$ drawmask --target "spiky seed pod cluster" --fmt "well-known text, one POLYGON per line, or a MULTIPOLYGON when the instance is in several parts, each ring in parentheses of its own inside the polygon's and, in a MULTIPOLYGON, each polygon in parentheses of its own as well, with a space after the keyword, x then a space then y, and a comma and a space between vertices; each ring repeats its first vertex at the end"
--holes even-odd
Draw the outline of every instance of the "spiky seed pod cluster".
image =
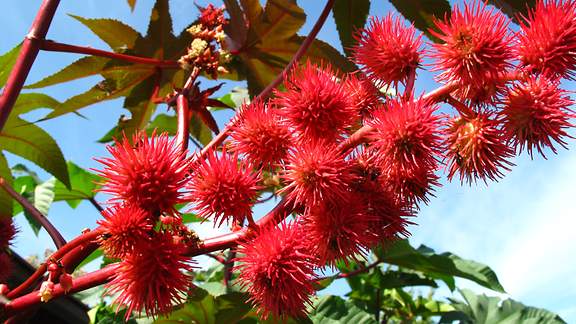
POLYGON ((6 217, 0 216, 0 284, 7 281, 12 272, 12 264, 10 258, 8 254, 8 249, 13 240, 17 230, 14 224, 12 217, 6 217))
MULTIPOLYGON (((448 19, 435 21, 442 44, 429 45, 433 51, 422 50, 421 35, 394 15, 372 20, 366 28, 359 31, 353 58, 363 69, 347 75, 340 74, 328 64, 307 62, 289 71, 282 90, 276 90, 274 99, 245 104, 231 126, 231 140, 221 150, 210 151, 194 163, 166 135, 138 136, 131 141, 125 138, 109 148, 112 158, 99 160, 106 166, 100 173, 105 179, 103 191, 112 195, 112 206, 103 213, 101 243, 107 255, 120 258, 117 277, 108 285, 110 291, 119 293, 117 303, 132 311, 156 315, 169 311, 173 304, 181 302, 191 286, 189 273, 192 269, 190 260, 184 256, 185 245, 197 244, 192 233, 184 226, 176 205, 187 202, 192 210, 217 226, 232 225, 235 231, 249 222, 237 249, 238 282, 247 292, 261 317, 304 317, 312 294, 316 270, 364 257, 371 248, 410 235, 408 230, 419 204, 428 201, 439 184, 438 171, 445 166, 450 180, 457 176, 462 182, 496 181, 511 169, 514 154, 526 150, 530 154, 566 145, 573 114, 568 93, 560 88, 559 78, 574 76, 574 29, 570 23, 576 15, 575 1, 540 1, 525 19, 518 37, 510 31, 508 18, 478 0, 455 8, 448 19), (295 221, 274 226, 269 220, 262 227, 252 219, 252 210, 263 189, 284 197, 285 213, 295 212, 295 221), (428 55, 439 73, 437 80, 450 84, 449 93, 414 98, 413 79, 424 55, 428 55), (441 100, 454 107, 449 117, 439 113, 441 100), (377 87, 386 85, 391 92, 384 96, 377 87)), ((222 12, 212 8, 205 11, 193 33, 201 40, 224 23, 222 12)))

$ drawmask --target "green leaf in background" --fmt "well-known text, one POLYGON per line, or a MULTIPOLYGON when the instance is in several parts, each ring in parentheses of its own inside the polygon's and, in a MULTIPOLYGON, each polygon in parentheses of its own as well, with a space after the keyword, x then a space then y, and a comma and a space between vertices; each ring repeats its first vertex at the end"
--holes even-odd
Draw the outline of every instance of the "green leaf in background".
POLYGON ((56 180, 55 178, 52 178, 36 186, 34 190, 33 203, 35 208, 39 211, 45 216, 47 216, 50 208, 54 200, 55 195, 54 191, 56 180))
POLYGON ((122 52, 127 49, 132 49, 136 41, 141 35, 136 30, 120 21, 112 19, 89 19, 74 15, 68 15, 80 22, 87 27, 103 41, 107 44, 116 52, 122 52))
POLYGON ((99 176, 82 168, 71 162, 67 163, 68 172, 70 176, 70 190, 60 181, 56 182, 54 190, 55 196, 53 201, 66 201, 71 208, 76 208, 82 200, 93 199, 96 194, 96 190, 100 186, 96 183, 99 183, 101 179, 99 176))
MULTIPOLYGON (((240 87, 234 87, 231 92, 221 97, 217 98, 217 100, 235 109, 239 109, 243 103, 250 103, 250 97, 247 89, 240 87)), ((208 110, 212 111, 216 111, 221 110, 227 108, 219 107, 208 107, 208 110)))
POLYGON ((53 98, 45 94, 39 93, 23 93, 19 95, 11 113, 12 116, 18 116, 40 108, 44 108, 55 109, 61 103, 53 98))
MULTIPOLYGON (((112 59, 94 56, 86 56, 75 61, 61 70, 38 81, 32 84, 25 86, 26 89, 35 89, 80 79, 85 77, 97 75, 106 70, 106 68, 112 59)), ((120 67, 110 67, 111 70, 122 68, 128 68, 124 65, 120 67)))
POLYGON ((34 163, 56 177, 59 180, 69 187, 70 182, 65 160, 63 155, 58 145, 50 135, 39 127, 17 117, 10 117, 7 122, 4 128, 0 133, 0 149, 4 150, 22 157, 34 163))
POLYGON ((0 57, 0 88, 2 88, 5 84, 20 51, 21 43, 15 47, 1 56, 0 57))
POLYGON ((161 317, 154 322, 154 324, 190 323, 201 324, 216 324, 216 303, 215 298, 202 288, 196 287, 193 292, 188 298, 188 302, 181 307, 165 317, 161 317))
POLYGON ((434 19, 443 19, 446 15, 450 16, 451 8, 450 3, 446 0, 389 0, 394 6, 403 16, 414 24, 414 26, 424 33, 428 38, 435 42, 439 42, 439 39, 430 34, 428 30, 431 28, 435 30, 434 19))
MULTIPOLYGON (((13 182, 13 186, 14 190, 24 197, 30 201, 33 201, 34 191, 35 187, 42 181, 31 175, 27 175, 25 176, 20 176, 15 178, 13 182)), ((23 212, 23 207, 19 203, 12 199, 13 203, 13 215, 15 216, 23 212)))
POLYGON ((528 12, 528 8, 534 8, 536 4, 536 0, 488 0, 487 2, 497 7, 509 17, 516 23, 519 23, 519 14, 526 16, 527 12, 528 12))
MULTIPOLYGON (((465 302, 461 302, 456 300, 452 300, 452 305, 467 317, 463 322, 468 323, 482 324, 501 323, 530 323, 534 324, 539 323, 566 323, 561 317, 549 311, 524 305, 516 301, 509 299, 503 301, 497 297, 489 297, 483 294, 478 295, 467 289, 458 290, 465 300, 465 302)), ((454 314, 450 314, 441 318, 440 323, 452 323, 451 319, 453 319, 454 314)))
POLYGON ((190 127, 190 134, 196 139, 203 145, 208 144, 212 139, 212 132, 208 126, 202 122, 202 120, 195 114, 191 117, 189 129, 190 127))
POLYGON ((350 57, 352 53, 351 49, 356 43, 354 36, 357 30, 364 27, 369 13, 370 5, 370 0, 336 0, 332 11, 342 46, 348 57, 350 57))
POLYGON ((448 252, 440 254, 435 254, 433 250, 425 246, 415 249, 409 244, 407 240, 399 240, 386 249, 376 249, 375 254, 384 262, 404 268, 422 272, 427 275, 434 276, 439 275, 441 279, 444 276, 453 276, 467 279, 475 282, 484 287, 500 292, 504 292, 504 289, 499 282, 497 276, 491 268, 483 264, 473 261, 463 259, 453 254, 448 252))
MULTIPOLYGON (((4 190, 0 189, 0 218, 5 218, 13 216, 13 200, 9 194, 4 190)), ((0 153, 0 175, 9 186, 13 186, 13 179, 12 174, 5 157, 1 151, 0 153)))
POLYGON ((360 323, 364 324, 377 323, 373 315, 368 313, 355 305, 350 301, 337 296, 330 295, 320 297, 314 304, 309 316, 313 323, 324 324, 355 323, 360 323))

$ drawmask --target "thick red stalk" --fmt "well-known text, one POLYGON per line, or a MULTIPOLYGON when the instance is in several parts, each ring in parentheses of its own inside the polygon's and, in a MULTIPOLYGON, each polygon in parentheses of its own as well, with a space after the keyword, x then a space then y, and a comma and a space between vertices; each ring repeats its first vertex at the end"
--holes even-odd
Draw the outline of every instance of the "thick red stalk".
MULTIPOLYGON (((67 294, 62 287, 58 284, 55 285, 52 295, 52 298, 56 298, 68 294, 79 292, 108 282, 116 274, 116 265, 112 264, 105 267, 105 268, 95 271, 74 279, 72 288, 67 294)), ((19 312, 25 311, 29 308, 41 303, 40 297, 37 291, 33 291, 33 292, 17 298, 9 302, 4 306, 4 310, 0 312, 1 316, 9 317, 19 312)))
POLYGON ((186 151, 188 147, 190 114, 189 105, 189 95, 190 91, 200 72, 200 70, 195 67, 190 75, 187 80, 181 92, 177 95, 176 102, 176 109, 178 121, 177 136, 177 144, 180 146, 182 151, 186 151))
POLYGON ((21 49, 15 64, 8 78, 4 89, 0 99, 0 130, 2 130, 22 89, 23 85, 36 58, 40 49, 40 44, 45 38, 54 15, 60 0, 44 0, 32 24, 30 31, 23 41, 21 49))
MULTIPOLYGON (((48 260, 56 261, 65 256, 67 253, 72 251, 82 244, 95 240, 101 233, 99 228, 90 231, 82 234, 69 242, 63 246, 50 256, 48 260)), ((39 266, 35 273, 26 280, 26 281, 16 288, 10 291, 7 296, 9 298, 14 298, 22 293, 31 286, 39 279, 41 278, 46 271, 47 267, 47 263, 43 263, 43 264, 39 266)))
POLYGON ((40 49, 47 51, 64 52, 71 53, 84 54, 110 58, 124 61, 139 64, 151 65, 160 68, 170 68, 175 69, 180 68, 179 63, 175 61, 157 60, 157 59, 141 57, 112 52, 96 49, 89 47, 79 46, 60 43, 48 40, 42 40, 40 43, 40 49))
POLYGON ((18 193, 10 186, 6 182, 4 178, 0 177, 0 186, 15 200, 27 211, 29 215, 33 217, 42 227, 44 227, 58 249, 65 245, 66 241, 61 234, 45 216, 33 205, 25 198, 18 193))

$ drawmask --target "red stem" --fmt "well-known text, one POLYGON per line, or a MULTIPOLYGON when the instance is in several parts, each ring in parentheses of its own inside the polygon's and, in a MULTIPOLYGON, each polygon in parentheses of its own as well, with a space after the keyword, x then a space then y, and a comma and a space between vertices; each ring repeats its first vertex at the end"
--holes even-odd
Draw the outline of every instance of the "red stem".
POLYGON ((89 47, 72 45, 46 40, 42 40, 40 43, 40 49, 47 51, 64 52, 71 53, 84 54, 110 58, 124 61, 139 64, 151 65, 160 68, 168 68, 175 69, 180 68, 179 63, 175 61, 159 60, 151 58, 140 57, 96 49, 89 47))
POLYGON ((44 227, 58 249, 65 245, 66 241, 61 234, 45 216, 33 205, 25 198, 18 193, 6 182, 4 178, 0 177, 0 186, 15 200, 43 227, 44 227))
MULTIPOLYGON (((56 261, 63 257, 69 252, 70 252, 80 245, 91 241, 96 239, 101 233, 100 229, 96 229, 85 233, 77 237, 63 246, 50 256, 48 260, 56 261)), ((46 271, 47 267, 47 263, 46 262, 39 266, 35 273, 26 280, 26 281, 16 288, 10 291, 7 295, 8 298, 13 298, 21 294, 28 288, 34 284, 37 280, 41 278, 46 271)))
MULTIPOLYGON (((113 278, 116 272, 116 266, 115 264, 109 265, 102 269, 89 273, 78 278, 74 279, 72 288, 66 293, 62 287, 58 284, 55 285, 52 295, 52 298, 56 298, 68 294, 74 293, 106 283, 113 278)), ((4 313, 0 312, 4 317, 9 317, 41 303, 40 297, 37 291, 35 291, 8 302, 4 307, 4 313)))
POLYGON ((177 95, 176 102, 176 108, 178 121, 177 136, 177 143, 181 148, 184 153, 188 148, 189 136, 189 127, 190 117, 189 100, 188 96, 193 85, 199 74, 200 70, 195 67, 190 75, 187 80, 181 92, 177 95))
POLYGON ((54 15, 60 0, 44 0, 32 24, 30 31, 24 40, 19 54, 15 64, 10 74, 0 99, 0 130, 2 130, 14 105, 32 66, 39 52, 41 41, 45 38, 54 15))

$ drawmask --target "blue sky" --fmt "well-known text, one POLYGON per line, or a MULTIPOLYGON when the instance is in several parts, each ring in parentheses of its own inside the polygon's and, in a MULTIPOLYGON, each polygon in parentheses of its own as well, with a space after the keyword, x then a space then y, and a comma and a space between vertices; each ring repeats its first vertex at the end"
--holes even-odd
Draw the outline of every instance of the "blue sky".
MULTIPOLYGON (((548 308, 560 314, 569 322, 576 322, 576 237, 573 233, 576 226, 576 209, 574 184, 576 180, 576 141, 569 139, 568 143, 572 150, 560 150, 556 156, 549 152, 547 161, 538 155, 533 161, 525 153, 515 159, 516 167, 500 182, 470 186, 446 182, 427 206, 423 206, 416 221, 418 225, 411 228, 413 245, 425 244, 439 251, 450 251, 464 257, 488 264, 495 270, 509 296, 530 305, 548 308)), ((40 123, 58 142, 67 160, 71 160, 85 168, 99 167, 92 158, 107 155, 104 146, 95 142, 127 111, 122 108, 122 100, 115 100, 81 110, 88 120, 71 115, 40 123)), ((61 42, 107 49, 106 45, 93 36, 90 31, 66 14, 97 18, 118 18, 144 34, 153 0, 139 0, 135 12, 131 13, 124 0, 97 0, 69 1, 63 0, 47 37, 61 42)), ((8 11, 0 22, 2 33, 0 40, 0 52, 4 53, 18 43, 26 33, 41 0, 4 0, 4 8, 8 11)), ((49 217, 68 239, 74 238, 84 227, 93 227, 98 215, 89 204, 83 203, 74 211, 63 203, 56 203, 50 211, 49 217)), ((76 55, 42 52, 28 78, 30 83, 59 70, 80 56, 76 55)), ((21 232, 16 242, 16 250, 23 255, 43 253, 44 249, 54 247, 44 231, 38 239, 31 233, 22 217, 18 217, 21 232)), ((195 2, 188 0, 170 0, 174 23, 174 30, 179 31, 196 16, 195 2)), ((56 98, 62 100, 86 90, 100 78, 94 77, 75 82, 51 87, 44 90, 56 98)), ((303 34, 307 32, 320 12, 323 1, 299 1, 309 15, 303 34)), ((339 41, 334 22, 330 17, 318 37, 340 49, 339 41)), ((431 74, 420 70, 417 82, 417 93, 436 88, 431 74)), ((392 8, 387 1, 373 1, 371 15, 382 15, 392 8)), ((202 227, 201 236, 211 235, 215 231, 208 225, 202 227)), ((576 90, 576 82, 566 82, 563 87, 572 91, 576 90)), ((224 113, 217 116, 221 124, 231 115, 224 113)), ((463 281, 463 285, 481 291, 476 285, 463 281)), ((21 161, 11 156, 9 160, 12 164, 21 161)), ((203 6, 209 1, 196 1, 203 6)), ((224 90, 237 84, 230 83, 224 90)), ((257 213, 265 211, 258 208, 257 213)))

